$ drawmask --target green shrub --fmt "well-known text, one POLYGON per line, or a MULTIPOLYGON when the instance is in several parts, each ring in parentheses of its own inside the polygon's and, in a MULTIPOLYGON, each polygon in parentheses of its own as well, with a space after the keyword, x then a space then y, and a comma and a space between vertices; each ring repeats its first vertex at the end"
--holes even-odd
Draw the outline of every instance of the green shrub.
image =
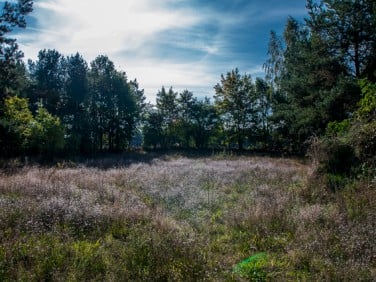
POLYGON ((325 141, 321 143, 321 152, 319 155, 319 171, 325 173, 340 175, 349 175, 353 168, 356 164, 357 160, 354 149, 353 150, 352 146, 336 138, 323 140, 325 141))
POLYGON ((351 121, 350 119, 346 119, 338 123, 337 121, 336 121, 328 123, 326 131, 326 134, 329 136, 342 136, 346 134, 347 133, 351 126, 351 121))
POLYGON ((357 156, 361 162, 366 164, 367 166, 376 167, 376 121, 371 122, 362 124, 357 124, 353 126, 351 133, 351 138, 353 146, 357 156))
POLYGON ((339 190, 345 187, 345 186, 348 182, 348 179, 342 175, 340 174, 336 174, 326 173, 325 176, 326 187, 330 189, 330 190, 334 192, 339 190))

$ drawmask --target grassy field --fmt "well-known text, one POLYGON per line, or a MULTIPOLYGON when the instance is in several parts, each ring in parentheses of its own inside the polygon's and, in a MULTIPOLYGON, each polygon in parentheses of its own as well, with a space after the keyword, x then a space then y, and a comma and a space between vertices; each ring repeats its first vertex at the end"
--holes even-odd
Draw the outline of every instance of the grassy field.
POLYGON ((69 162, 47 167, 31 165, 0 171, 0 281, 14 280, 35 281, 45 280, 62 281, 102 280, 111 281, 264 281, 371 280, 376 277, 376 192, 374 178, 348 185, 337 193, 327 191, 319 180, 315 180, 311 167, 298 160, 262 157, 247 157, 218 155, 207 157, 185 157, 177 154, 130 159, 126 156, 75 163, 69 162))

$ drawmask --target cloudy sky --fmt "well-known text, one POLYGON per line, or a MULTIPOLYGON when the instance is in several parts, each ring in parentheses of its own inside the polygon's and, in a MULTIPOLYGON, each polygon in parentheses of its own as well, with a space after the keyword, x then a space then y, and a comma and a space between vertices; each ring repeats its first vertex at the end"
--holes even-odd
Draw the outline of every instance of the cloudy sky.
POLYGON ((187 88, 198 96, 213 95, 213 87, 220 79, 220 75, 236 67, 243 73, 251 74, 254 78, 263 75, 262 65, 265 61, 270 30, 274 30, 281 34, 288 15, 301 19, 306 15, 305 0, 119 0, 35 0, 34 11, 28 18, 28 28, 16 36, 26 58, 35 60, 40 49, 55 49, 67 56, 79 51, 89 63, 99 54, 108 55, 119 70, 125 71, 131 80, 136 77, 151 102, 162 85, 168 87, 172 86, 178 91, 187 88))

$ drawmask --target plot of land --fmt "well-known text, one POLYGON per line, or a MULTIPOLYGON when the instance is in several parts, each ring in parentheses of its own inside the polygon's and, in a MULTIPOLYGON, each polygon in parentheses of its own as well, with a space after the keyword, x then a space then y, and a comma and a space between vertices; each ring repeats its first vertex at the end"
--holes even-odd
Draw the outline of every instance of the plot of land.
MULTIPOLYGON (((364 277, 372 277, 372 257, 376 235, 374 230, 354 224, 348 220, 338 204, 317 200, 306 184, 311 168, 298 160, 273 158, 216 156, 204 158, 190 158, 178 156, 168 156, 141 161, 112 163, 108 160, 83 164, 66 164, 45 168, 35 166, 25 167, 14 172, 1 172, 0 184, 0 276, 7 279, 98 280, 171 280, 176 281, 201 280, 282 279, 352 277, 363 273, 364 277), (264 252, 263 259, 249 264, 238 271, 234 271, 236 265, 246 258, 264 252), (361 242, 362 246, 347 246, 352 241, 361 242), (356 256, 357 249, 365 251, 361 256, 356 256), (338 236, 337 231, 342 231, 343 238, 338 236), (340 271, 348 267, 346 275, 340 271)), ((366 225, 374 219, 374 213, 367 212, 367 219, 359 209, 359 214, 353 215, 356 220, 361 214, 366 225)))

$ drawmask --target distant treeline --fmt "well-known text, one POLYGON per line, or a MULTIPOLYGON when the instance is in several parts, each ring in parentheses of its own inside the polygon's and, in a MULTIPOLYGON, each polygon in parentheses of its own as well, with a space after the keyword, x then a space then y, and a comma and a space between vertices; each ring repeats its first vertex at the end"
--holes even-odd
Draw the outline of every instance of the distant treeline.
MULTIPOLYGON (((116 69, 113 62, 106 56, 101 55, 88 64, 79 53, 67 57, 54 50, 40 50, 37 61, 22 62, 22 55, 15 40, 8 37, 13 28, 26 28, 25 16, 32 11, 33 0, 21 0, 4 4, 0 17, 0 152, 2 156, 73 154, 94 154, 105 151, 118 152, 136 147, 157 148, 179 148, 259 150, 274 152, 305 153, 313 138, 323 136, 334 139, 343 134, 349 141, 352 128, 368 127, 362 142, 373 150, 376 137, 368 132, 376 132, 374 121, 375 114, 376 50, 376 3, 371 0, 340 1, 336 0, 318 1, 307 1, 307 19, 302 23, 288 17, 283 35, 279 36, 272 31, 267 52, 269 57, 264 66, 266 74, 265 78, 252 79, 249 75, 240 73, 238 69, 230 70, 214 87, 216 93, 212 102, 209 98, 199 99, 189 90, 178 93, 172 88, 162 88, 157 94, 156 105, 146 103, 144 93, 137 80, 129 80, 126 73, 116 69)), ((351 143, 355 152, 362 146, 351 143)))

